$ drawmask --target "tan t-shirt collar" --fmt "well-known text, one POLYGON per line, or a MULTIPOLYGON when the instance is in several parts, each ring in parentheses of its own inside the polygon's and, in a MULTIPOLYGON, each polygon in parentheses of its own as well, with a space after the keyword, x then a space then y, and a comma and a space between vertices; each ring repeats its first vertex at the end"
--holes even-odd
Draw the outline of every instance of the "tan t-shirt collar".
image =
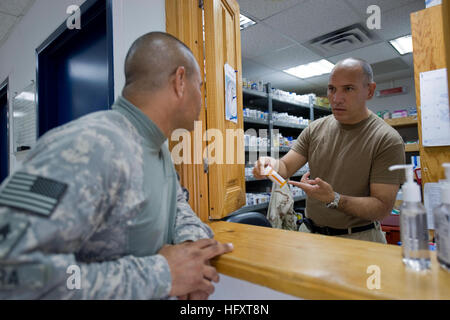
POLYGON ((339 128, 343 129, 344 130, 351 130, 356 129, 362 126, 370 120, 374 114, 372 113, 374 112, 369 111, 369 116, 365 119, 357 123, 353 124, 343 124, 336 120, 336 117, 335 119, 338 123, 339 128))

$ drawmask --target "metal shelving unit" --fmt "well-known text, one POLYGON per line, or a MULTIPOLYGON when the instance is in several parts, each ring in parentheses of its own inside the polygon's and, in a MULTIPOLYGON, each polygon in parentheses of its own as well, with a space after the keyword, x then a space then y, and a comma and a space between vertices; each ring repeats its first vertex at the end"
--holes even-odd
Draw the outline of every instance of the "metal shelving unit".
MULTIPOLYGON (((264 152, 268 155, 272 156, 276 156, 280 153, 285 153, 289 151, 291 147, 283 146, 275 148, 270 147, 274 145, 272 135, 274 128, 281 132, 285 131, 291 134, 297 129, 299 133, 308 126, 292 123, 273 120, 273 112, 287 112, 288 114, 300 116, 314 120, 316 115, 323 115, 327 113, 331 114, 330 110, 326 108, 315 106, 311 97, 308 103, 301 103, 280 99, 273 96, 270 84, 265 86, 266 92, 262 92, 243 88, 244 102, 245 107, 254 108, 268 113, 268 119, 260 119, 249 117, 244 117, 244 126, 250 128, 252 124, 260 128, 268 128, 269 146, 266 148, 251 147, 245 146, 245 153, 254 152, 264 152)), ((263 210, 268 207, 269 202, 250 206, 245 206, 231 214, 263 210)), ((252 177, 246 177, 246 183, 252 183, 247 186, 250 186, 259 188, 259 182, 264 181, 260 186, 267 185, 267 179, 259 180, 252 177)), ((302 201, 307 198, 304 196, 294 197, 294 201, 302 201)), ((300 171, 291 177, 300 177, 305 173, 300 171)))

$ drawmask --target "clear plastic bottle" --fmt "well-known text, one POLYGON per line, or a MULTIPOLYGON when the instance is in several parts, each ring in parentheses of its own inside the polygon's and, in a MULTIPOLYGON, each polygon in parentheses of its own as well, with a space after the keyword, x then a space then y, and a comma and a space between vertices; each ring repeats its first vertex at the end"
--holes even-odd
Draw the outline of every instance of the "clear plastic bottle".
POLYGON ((429 252, 427 220, 426 210, 421 202, 404 201, 400 209, 400 229, 402 245, 402 249, 403 263, 407 266, 418 271, 425 270, 430 268, 430 257, 429 252))
POLYGON ((405 169, 407 179, 406 183, 402 186, 403 202, 400 208, 400 231, 402 246, 402 251, 403 263, 408 267, 414 270, 419 271, 430 269, 430 256, 429 252, 427 218, 426 211, 421 202, 421 195, 420 188, 413 180, 413 165, 398 165, 396 166, 391 166, 389 170, 405 169))
POLYGON ((446 174, 446 181, 442 183, 441 190, 441 200, 442 204, 434 209, 434 213, 435 235, 437 250, 437 259, 442 268, 450 272, 450 163, 444 163, 443 166, 445 170, 446 174))

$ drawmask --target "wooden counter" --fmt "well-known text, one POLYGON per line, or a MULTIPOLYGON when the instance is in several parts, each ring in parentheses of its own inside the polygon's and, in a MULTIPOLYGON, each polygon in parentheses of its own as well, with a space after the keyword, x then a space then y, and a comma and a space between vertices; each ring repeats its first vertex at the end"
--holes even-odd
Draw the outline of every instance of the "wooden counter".
POLYGON ((215 234, 215 239, 221 242, 233 242, 234 251, 213 260, 213 264, 220 273, 271 288, 278 291, 307 299, 450 299, 450 273, 443 270, 437 263, 435 252, 431 252, 432 269, 424 273, 417 273, 406 268, 401 261, 401 247, 364 241, 352 240, 334 237, 275 229, 225 222, 214 222, 210 224, 215 234), (381 289, 367 289, 367 280, 375 273, 366 271, 371 264, 379 267, 381 289))

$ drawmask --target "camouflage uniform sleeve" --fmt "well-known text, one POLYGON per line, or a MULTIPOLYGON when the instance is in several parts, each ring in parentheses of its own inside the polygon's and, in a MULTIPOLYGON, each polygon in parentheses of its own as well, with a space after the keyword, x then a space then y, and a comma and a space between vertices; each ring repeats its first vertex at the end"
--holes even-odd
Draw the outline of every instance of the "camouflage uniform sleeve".
MULTIPOLYGON (((94 233, 105 226, 104 222, 114 213, 114 209, 126 191, 128 164, 120 159, 126 159, 125 151, 120 151, 120 136, 113 136, 110 130, 92 130, 84 128, 82 132, 66 130, 44 139, 33 149, 18 172, 22 178, 37 177, 44 179, 44 185, 47 189, 55 187, 57 183, 66 185, 65 192, 54 206, 37 202, 35 207, 29 206, 30 200, 16 199, 14 206, 0 205, 0 251, 0 299, 150 299, 167 298, 171 289, 171 278, 169 266, 165 258, 160 255, 141 257, 127 256, 114 258, 98 263, 84 263, 77 261, 77 253, 94 233), (77 137, 66 141, 70 136, 77 137)), ((15 172, 0 188, 0 195, 10 183, 15 172)), ((32 194, 38 201, 40 195, 32 194)))
POLYGON ((203 223, 197 216, 193 211, 188 202, 187 203, 181 187, 177 180, 177 210, 174 233, 174 244, 178 244, 187 241, 195 241, 206 238, 213 238, 214 235, 210 227, 203 223))

